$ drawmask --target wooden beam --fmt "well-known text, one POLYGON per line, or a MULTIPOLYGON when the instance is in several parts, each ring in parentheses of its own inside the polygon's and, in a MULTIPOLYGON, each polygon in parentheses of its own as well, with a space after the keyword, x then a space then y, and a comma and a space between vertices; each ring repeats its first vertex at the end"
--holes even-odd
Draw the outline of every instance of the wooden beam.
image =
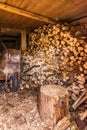
POLYGON ((0 40, 7 40, 5 41, 10 40, 16 40, 17 38, 6 37, 2 37, 1 39, 0 37, 0 40))
POLYGON ((8 28, 1 27, 0 32, 1 30, 2 35, 4 33, 8 33, 17 34, 21 33, 21 30, 20 29, 8 28))
POLYGON ((68 22, 71 23, 73 25, 86 24, 87 24, 87 16, 83 16, 82 18, 78 18, 70 21, 68 22))
POLYGON ((21 50, 26 50, 27 48, 27 37, 26 32, 27 31, 23 30, 21 32, 21 50))
POLYGON ((47 17, 40 15, 27 11, 24 10, 10 5, 5 4, 0 2, 0 9, 6 11, 7 11, 11 13, 15 13, 14 14, 23 16, 29 18, 43 22, 49 23, 53 24, 58 22, 57 21, 47 17))

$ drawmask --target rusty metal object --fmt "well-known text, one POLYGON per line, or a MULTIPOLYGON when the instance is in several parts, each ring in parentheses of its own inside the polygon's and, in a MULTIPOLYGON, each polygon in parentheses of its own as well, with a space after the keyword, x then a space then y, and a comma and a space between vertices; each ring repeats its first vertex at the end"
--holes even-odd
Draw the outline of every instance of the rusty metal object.
POLYGON ((8 79, 10 79, 10 76, 15 74, 19 77, 17 78, 20 78, 20 69, 21 55, 21 51, 20 50, 12 49, 7 49, 3 42, 0 40, 1 43, 5 50, 3 51, 1 56, 0 57, 0 80, 5 80, 5 84, 7 87, 8 83, 8 79))
POLYGON ((8 54, 5 50, 2 54, 2 56, 0 60, 0 80, 6 79, 5 78, 6 75, 9 76, 9 74, 18 73, 19 75, 20 71, 20 66, 21 54, 20 50, 10 49, 8 49, 8 54))

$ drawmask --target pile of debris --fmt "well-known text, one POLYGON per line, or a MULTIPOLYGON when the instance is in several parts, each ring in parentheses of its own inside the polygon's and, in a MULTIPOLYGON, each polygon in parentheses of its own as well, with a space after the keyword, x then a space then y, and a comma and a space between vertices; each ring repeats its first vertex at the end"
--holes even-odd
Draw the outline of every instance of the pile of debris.
POLYGON ((87 67, 87 45, 86 41, 87 29, 85 25, 79 26, 74 27, 67 24, 59 24, 55 25, 45 25, 42 27, 37 28, 39 29, 35 29, 33 33, 29 34, 29 39, 30 39, 28 47, 28 52, 24 52, 23 59, 23 63, 25 64, 23 70, 23 72, 27 70, 27 69, 30 70, 25 73, 31 75, 28 79, 28 83, 25 83, 25 81, 22 81, 21 88, 22 89, 25 87, 29 88, 30 87, 35 88, 33 87, 37 88, 45 84, 56 84, 61 85, 65 87, 69 90, 72 100, 75 101, 78 97, 79 94, 86 89, 87 67))

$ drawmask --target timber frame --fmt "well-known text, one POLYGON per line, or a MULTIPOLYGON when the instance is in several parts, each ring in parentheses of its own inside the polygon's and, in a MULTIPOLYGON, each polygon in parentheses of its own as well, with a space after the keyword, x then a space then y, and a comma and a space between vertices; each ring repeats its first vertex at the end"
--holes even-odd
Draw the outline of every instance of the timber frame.
POLYGON ((0 2, 0 10, 3 10, 8 12, 13 13, 17 15, 19 15, 29 18, 43 22, 49 23, 53 24, 58 22, 57 21, 53 19, 47 17, 37 14, 27 11, 24 10, 10 5, 6 4, 0 2))

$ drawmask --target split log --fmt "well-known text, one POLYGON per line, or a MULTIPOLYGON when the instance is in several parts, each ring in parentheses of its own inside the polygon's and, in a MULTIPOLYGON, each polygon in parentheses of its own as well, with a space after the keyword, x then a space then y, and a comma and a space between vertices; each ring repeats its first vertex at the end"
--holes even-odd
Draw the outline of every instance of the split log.
POLYGON ((82 104, 83 102, 87 100, 87 90, 85 90, 76 101, 72 106, 74 110, 76 110, 78 106, 82 104))
POLYGON ((69 94, 68 96, 68 91, 64 88, 60 86, 51 84, 49 85, 45 85, 41 87, 40 92, 40 97, 39 110, 40 116, 42 120, 43 121, 50 127, 52 127, 60 120, 64 117, 67 116, 69 116, 69 112, 68 108, 69 110, 68 98, 69 94))
POLYGON ((69 130, 67 129, 72 130, 79 130, 79 129, 75 121, 73 121, 75 120, 71 121, 70 117, 65 117, 61 120, 60 120, 54 128, 54 130, 69 130))
POLYGON ((87 129, 87 125, 81 120, 77 114, 75 114, 75 121, 79 129, 80 130, 87 130, 86 127, 87 129))
POLYGON ((87 118, 87 110, 86 110, 83 112, 79 113, 80 119, 83 120, 86 118, 87 118))
POLYGON ((61 120, 60 120, 54 128, 54 130, 65 130, 71 125, 70 118, 69 117, 65 117, 61 120))

